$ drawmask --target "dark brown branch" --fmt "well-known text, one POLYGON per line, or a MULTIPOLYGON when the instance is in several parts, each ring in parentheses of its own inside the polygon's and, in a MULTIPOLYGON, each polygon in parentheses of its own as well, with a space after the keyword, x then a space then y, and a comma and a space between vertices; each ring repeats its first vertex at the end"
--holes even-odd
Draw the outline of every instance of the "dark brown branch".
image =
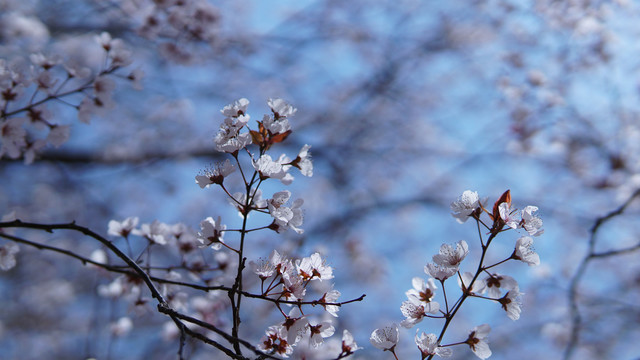
MULTIPOLYGON (((149 289, 152 295, 158 302, 158 309, 170 309, 169 305, 152 282, 150 276, 133 260, 125 254, 110 241, 100 235, 85 227, 76 225, 75 222, 63 224, 43 224, 23 222, 19 220, 8 222, 0 222, 0 228, 22 228, 42 230, 51 233, 55 230, 71 230, 80 232, 99 241, 126 263, 133 269, 135 274, 143 280, 149 289)), ((10 235, 1 233, 1 236, 12 240, 16 239, 21 240, 20 242, 34 246, 38 248, 51 250, 68 255, 83 261, 85 263, 91 263, 95 265, 104 267, 104 265, 65 250, 44 245, 10 235)), ((183 334, 186 333, 220 350, 228 355, 233 353, 224 346, 189 329, 174 315, 169 315, 183 334)), ((243 357, 238 357, 234 355, 233 358, 242 359, 246 359, 243 357)), ((184 346, 181 339, 180 349, 184 346)), ((180 350, 180 358, 182 358, 180 350)))

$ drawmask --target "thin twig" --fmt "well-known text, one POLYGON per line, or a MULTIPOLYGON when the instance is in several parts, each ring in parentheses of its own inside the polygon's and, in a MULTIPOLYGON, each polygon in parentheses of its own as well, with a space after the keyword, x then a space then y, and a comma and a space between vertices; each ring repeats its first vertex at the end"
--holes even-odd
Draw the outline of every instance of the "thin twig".
POLYGON ((612 219, 622 214, 625 210, 636 198, 640 196, 640 189, 638 189, 620 206, 616 209, 601 217, 597 218, 591 228, 588 243, 588 249, 586 254, 581 261, 569 283, 568 302, 569 302, 571 322, 571 331, 568 343, 563 356, 563 360, 569 360, 573 354, 579 342, 580 334, 580 328, 582 324, 582 316, 578 307, 577 293, 578 286, 588 266, 592 259, 621 254, 640 249, 640 244, 629 248, 610 251, 606 253, 595 253, 596 237, 597 233, 602 225, 612 219))

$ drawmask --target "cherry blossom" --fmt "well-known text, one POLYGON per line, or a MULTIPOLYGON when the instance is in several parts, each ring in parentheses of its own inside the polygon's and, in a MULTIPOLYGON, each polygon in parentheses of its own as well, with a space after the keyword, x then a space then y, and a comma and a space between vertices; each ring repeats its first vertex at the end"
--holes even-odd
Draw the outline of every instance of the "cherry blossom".
POLYGON ((15 159, 20 157, 22 150, 26 145, 26 130, 22 127, 26 120, 23 118, 11 118, 6 120, 0 124, 0 141, 2 142, 2 146, 0 149, 0 157, 6 155, 10 158, 15 159))
POLYGON ((468 339, 464 342, 469 345, 474 354, 481 359, 485 359, 491 356, 492 353, 489 347, 488 342, 488 336, 491 329, 488 324, 483 324, 475 327, 469 334, 468 339))
POLYGON ((259 263, 255 264, 254 272, 262 279, 266 279, 275 274, 281 275, 289 269, 293 268, 291 261, 285 256, 281 255, 277 250, 273 250, 271 254, 268 259, 262 259, 259 263))
POLYGON ((272 134, 281 134, 286 132, 290 130, 290 124, 287 118, 273 118, 268 115, 264 115, 262 122, 263 126, 272 134))
POLYGON ((226 177, 235 171, 234 165, 227 159, 222 163, 218 163, 214 169, 206 170, 203 175, 197 175, 195 179, 197 184, 202 188, 208 187, 212 184, 217 184, 222 185, 225 177, 226 177))
POLYGON ((262 259, 257 263, 253 263, 254 268, 253 270, 260 279, 264 280, 274 275, 275 271, 275 266, 267 259, 262 259))
POLYGON ((286 330, 287 334, 287 342, 293 346, 309 331, 309 323, 306 317, 302 315, 297 307, 294 307, 289 313, 282 325, 286 330))
POLYGON ((131 232, 135 235, 141 236, 156 244, 165 245, 168 243, 166 237, 168 230, 168 225, 157 220, 155 220, 150 224, 142 224, 140 229, 135 229, 131 232))
POLYGON ((320 253, 313 253, 310 257, 306 257, 296 262, 296 267, 299 275, 302 279, 306 281, 311 280, 327 280, 333 278, 333 271, 331 267, 327 265, 325 260, 321 258, 320 253))
POLYGON ((110 325, 110 330, 113 335, 117 337, 123 336, 130 332, 133 328, 133 324, 132 320, 128 317, 121 317, 115 322, 110 325))
POLYGON ((269 260, 276 270, 278 274, 283 274, 289 270, 293 269, 293 265, 290 260, 285 256, 280 254, 277 250, 273 250, 270 256, 269 260))
POLYGON ((353 335, 347 330, 346 329, 343 331, 342 344, 342 354, 348 355, 353 353, 361 348, 357 346, 357 344, 354 339, 353 335))
POLYGON ((225 106, 220 110, 222 114, 226 117, 237 117, 241 115, 245 115, 247 108, 249 104, 249 100, 245 98, 240 98, 242 99, 237 100, 232 103, 225 106))
POLYGON ((282 99, 269 99, 267 103, 273 112, 276 119, 290 117, 294 115, 297 111, 297 109, 287 103, 282 99))
POLYGON ((265 335, 258 346, 260 350, 270 353, 274 353, 286 358, 292 354, 293 350, 292 345, 287 342, 286 338, 287 336, 285 327, 279 326, 270 326, 265 335))
POLYGON ((289 200, 291 193, 285 190, 274 194, 272 199, 268 200, 267 204, 269 212, 274 219, 274 230, 280 233, 290 228, 300 235, 305 231, 299 228, 303 222, 303 213, 301 207, 303 203, 303 199, 296 199, 290 208, 283 205, 289 200))
POLYGON ((432 263, 428 263, 424 268, 424 272, 429 275, 438 280, 443 281, 457 273, 458 269, 457 267, 449 267, 437 265, 432 263))
POLYGON ((291 163, 291 165, 297 167, 304 176, 311 177, 313 174, 313 164, 311 160, 311 156, 309 150, 312 146, 305 144, 300 151, 297 157, 291 163))
POLYGON ((519 238, 516 242, 515 249, 512 258, 522 261, 526 263, 530 266, 540 265, 539 255, 533 251, 532 247, 533 245, 533 239, 528 236, 524 236, 519 238))
POLYGON ((65 143, 69 139, 70 133, 70 126, 66 125, 52 125, 46 139, 49 143, 56 147, 58 147, 65 143))
POLYGON ((306 289, 304 280, 298 276, 296 271, 289 267, 284 272, 282 275, 283 282, 283 288, 282 292, 284 299, 292 301, 299 300, 303 299, 306 293, 306 289))
POLYGON ((458 279, 458 285, 464 290, 468 290, 469 292, 478 294, 484 292, 486 288, 486 285, 484 281, 480 281, 476 279, 470 289, 469 286, 474 277, 473 273, 467 272, 463 272, 458 279))
POLYGON ((338 290, 332 289, 331 291, 325 292, 321 299, 317 301, 329 314, 335 317, 338 317, 338 312, 340 307, 336 305, 328 305, 327 303, 336 303, 341 294, 338 290))
POLYGON ((377 329, 373 331, 370 337, 370 341, 373 346, 379 349, 384 350, 390 350, 394 349, 397 344, 399 340, 399 330, 397 324, 391 324, 393 325, 382 328, 377 329))
POLYGON ((252 139, 250 133, 246 132, 241 134, 240 131, 246 124, 249 120, 249 117, 245 115, 241 115, 234 118, 226 118, 220 128, 220 130, 214 139, 217 150, 221 152, 234 153, 252 143, 252 139))
POLYGON ((480 206, 478 193, 466 190, 456 201, 452 202, 450 206, 453 213, 452 214, 455 219, 460 223, 466 222, 473 212, 477 210, 480 206))
POLYGON ((543 224, 542 220, 538 217, 534 216, 533 213, 538 211, 538 207, 534 206, 526 206, 522 211, 522 220, 524 229, 528 232, 529 235, 534 236, 538 236, 544 233, 544 229, 542 229, 543 224))
POLYGON ((401 309, 402 314, 407 318, 401 322, 401 326, 407 328, 411 328, 422 320, 429 313, 437 313, 439 310, 439 304, 436 302, 432 302, 425 304, 415 298, 411 298, 408 300, 403 302, 401 309))
POLYGON ((105 51, 109 51, 113 45, 113 40, 111 36, 108 32, 103 32, 99 35, 95 36, 95 40, 99 45, 103 47, 105 51))
POLYGON ((310 345, 315 348, 319 347, 324 341, 324 339, 333 335, 335 331, 335 329, 331 323, 331 321, 324 321, 319 324, 315 325, 309 325, 310 337, 310 345))
POLYGON ((434 255, 432 259, 434 263, 435 263, 441 266, 457 268, 467 255, 469 251, 468 249, 468 245, 465 240, 460 240, 456 245, 455 251, 452 246, 448 244, 444 244, 440 246, 439 254, 434 255))
POLYGON ((497 298, 501 296, 501 290, 506 290, 506 291, 519 287, 517 282, 512 276, 504 275, 493 274, 484 279, 484 283, 486 286, 486 290, 488 290, 488 295, 493 298, 497 298))
POLYGON ((506 295, 497 301, 502 305, 502 308, 507 312, 507 316, 514 321, 519 319, 521 310, 521 305, 520 296, 524 294, 519 291, 518 285, 505 294, 506 295))
POLYGON ((143 88, 142 81, 145 75, 145 73, 141 68, 137 68, 133 70, 132 70, 127 77, 127 79, 131 81, 133 89, 138 90, 142 90, 143 88))
POLYGON ((222 225, 220 217, 219 216, 216 222, 212 217, 208 217, 200 223, 201 230, 198 234, 198 240, 206 246, 211 246, 211 248, 215 250, 219 250, 224 242, 223 239, 224 234, 224 230, 226 230, 226 225, 222 225))
POLYGON ((412 280, 413 289, 408 290, 406 294, 410 302, 414 304, 420 304, 423 308, 426 313, 437 313, 439 309, 439 304, 432 300, 435 294, 436 286, 435 281, 431 278, 425 282, 422 278, 418 277, 414 277, 412 280))
POLYGON ((114 220, 110 220, 108 224, 108 235, 119 236, 127 237, 137 226, 139 221, 138 217, 129 217, 120 222, 114 220))
POLYGON ((19 248, 17 244, 13 243, 6 243, 0 247, 0 269, 6 271, 14 267, 16 264, 15 254, 19 253, 19 248))
POLYGON ((436 355, 442 357, 450 357, 453 353, 451 349, 441 347, 438 345, 437 336, 434 334, 427 334, 423 332, 423 333, 419 335, 416 332, 415 342, 422 354, 422 358, 424 359, 429 356, 436 355))
MULTIPOLYGON (((252 188, 250 192, 250 197, 249 208, 253 209, 260 208, 267 208, 267 200, 262 199, 262 190, 258 189, 252 188)), ((242 192, 237 192, 233 194, 233 199, 228 200, 238 211, 239 216, 242 217, 245 210, 244 206, 246 203, 247 197, 246 193, 242 192)))
POLYGON ((261 179, 273 178, 278 179, 283 179, 287 174, 281 163, 273 160, 270 155, 264 153, 258 160, 253 163, 255 170, 259 172, 261 179))
POLYGON ((504 221, 505 225, 512 228, 513 229, 517 229, 520 225, 520 221, 513 217, 513 211, 511 210, 511 206, 508 202, 504 202, 499 205, 499 211, 501 219, 504 221))

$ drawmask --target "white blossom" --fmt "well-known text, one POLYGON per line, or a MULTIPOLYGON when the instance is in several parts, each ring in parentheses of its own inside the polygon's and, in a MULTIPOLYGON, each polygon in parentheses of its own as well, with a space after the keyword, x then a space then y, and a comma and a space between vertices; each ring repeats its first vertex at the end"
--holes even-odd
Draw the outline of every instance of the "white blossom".
POLYGON ((270 353, 272 352, 285 358, 289 357, 293 351, 292 345, 288 343, 287 339, 286 329, 283 327, 278 325, 276 326, 272 326, 267 330, 266 334, 262 339, 260 343, 257 347, 261 350, 270 353))
POLYGON ((114 236, 120 236, 127 237, 136 227, 138 225, 139 219, 138 217, 129 217, 120 222, 114 220, 110 220, 108 224, 108 234, 114 236))
POLYGON ((2 146, 0 149, 0 157, 6 154, 10 158, 14 159, 19 158, 22 153, 22 149, 27 145, 26 139, 27 131, 22 127, 26 119, 22 118, 11 118, 6 120, 0 124, 0 139, 2 146))
POLYGON ((455 219, 460 223, 466 222, 471 214, 480 206, 478 193, 466 190, 457 200, 451 203, 450 207, 453 213, 452 214, 455 219))
POLYGON ((273 160, 270 155, 264 153, 257 161, 253 162, 253 166, 255 170, 259 172, 261 179, 271 178, 280 179, 284 178, 288 174, 281 163, 273 160))
POLYGON ((282 274, 283 286, 283 297, 287 300, 292 301, 299 300, 303 299, 306 293, 305 282, 292 267, 289 263, 282 274))
POLYGON ((287 335, 287 342, 293 346, 309 331, 309 323, 307 318, 301 314, 299 309, 295 307, 291 309, 282 326, 286 329, 287 335))
POLYGON ((526 206, 522 211, 522 220, 524 224, 523 226, 530 236, 537 236, 541 235, 544 231, 542 228, 543 222, 540 218, 533 215, 533 213, 538 211, 538 207, 534 206, 526 206))
POLYGON ((249 104, 249 100, 245 98, 240 98, 242 99, 237 100, 232 103, 227 105, 221 110, 220 110, 222 114, 226 117, 237 117, 240 115, 245 115, 247 108, 249 104))
POLYGON ((19 247, 14 243, 7 243, 4 245, 0 246, 0 269, 6 271, 14 267, 16 264, 15 254, 19 253, 19 247))
POLYGON ((324 321, 319 324, 315 325, 309 325, 310 337, 310 345, 315 348, 319 347, 323 343, 323 339, 329 337, 333 335, 335 331, 335 329, 331 323, 331 321, 324 321))
POLYGON ((351 354, 360 349, 362 347, 358 347, 356 342, 355 341, 353 336, 349 331, 345 329, 343 332, 342 343, 342 353, 347 354, 351 354))
POLYGON ((516 229, 520 227, 520 221, 513 216, 513 213, 511 209, 511 205, 510 204, 506 202, 502 202, 498 207, 500 216, 503 221, 504 221, 505 225, 512 228, 512 229, 516 229))
POLYGON ((299 275, 304 281, 311 280, 326 280, 334 278, 331 266, 326 265, 326 261, 317 252, 308 257, 306 257, 296 262, 296 267, 299 275))
POLYGON ((422 354, 423 359, 429 356, 436 355, 443 357, 448 357, 452 355, 452 350, 447 348, 440 347, 438 344, 437 337, 435 334, 427 334, 423 332, 423 333, 419 335, 416 332, 415 342, 422 354))
POLYGON ((215 168, 207 170, 201 175, 197 175, 195 178, 196 183, 202 188, 208 187, 212 184, 222 184, 225 178, 236 170, 234 166, 228 159, 225 162, 217 164, 215 168))
POLYGON ((338 317, 338 312, 340 308, 338 305, 329 305, 326 303, 336 303, 341 294, 338 290, 332 289, 324 294, 318 302, 321 306, 323 306, 328 313, 334 317, 338 317))
POLYGON ((392 350, 397 345, 399 338, 399 330, 397 324, 391 324, 393 325, 382 328, 377 329, 373 331, 370 337, 370 341, 373 346, 379 349, 384 350, 392 350))
POLYGON ((492 353, 489 347, 488 342, 488 336, 491 329, 488 324, 483 324, 478 326, 477 326, 471 331, 467 340, 466 339, 466 344, 468 344, 475 355, 481 359, 485 359, 491 356, 492 353))
POLYGON ((115 322, 110 325, 110 330, 113 335, 117 337, 119 337, 125 335, 131 331, 133 327, 133 324, 132 320, 128 317, 121 317, 115 322))
POLYGON ((268 104, 274 114, 276 118, 286 117, 290 117, 294 115, 297 111, 297 109, 287 103, 282 99, 269 99, 268 104))
POLYGON ((454 275, 458 271, 458 267, 449 267, 437 265, 432 263, 428 263, 424 268, 424 272, 429 275, 436 279, 443 281, 454 275))
POLYGON ((305 176, 310 177, 313 175, 313 164, 311 160, 311 156, 309 152, 310 145, 305 144, 300 151, 298 155, 291 164, 299 169, 301 173, 305 176))
POLYGON ((426 313, 436 313, 439 309, 439 304, 432 300, 435 294, 436 286, 435 281, 431 278, 425 282, 422 278, 418 277, 414 277, 412 280, 413 289, 408 290, 406 293, 407 296, 410 301, 416 304, 420 304, 423 306, 426 313))
POLYGON ((484 279, 484 283, 488 291, 488 295, 493 298, 497 298, 501 296, 501 290, 509 291, 510 290, 518 287, 517 281, 511 276, 505 275, 492 274, 484 279))
POLYGON ((429 313, 437 313, 439 310, 439 305, 437 302, 433 302, 425 304, 411 297, 409 300, 403 302, 401 309, 402 314, 407 318, 401 322, 401 325, 406 328, 410 328, 418 323, 429 313))
POLYGON ((219 131, 214 140, 217 150, 222 152, 233 153, 247 146, 252 143, 252 139, 250 133, 246 132, 240 134, 240 130, 246 125, 249 120, 249 115, 239 115, 238 117, 232 118, 225 118, 224 122, 222 123, 219 131))
POLYGON ((461 288, 466 289, 470 292, 475 293, 482 293, 485 291, 486 285, 484 281, 476 280, 470 288, 469 287, 474 277, 473 273, 467 272, 463 272, 458 279, 458 284, 461 288))
POLYGON ((166 245, 167 241, 166 236, 169 230, 168 225, 157 220, 155 220, 150 224, 142 224, 140 229, 134 229, 132 232, 133 234, 144 237, 150 241, 162 245, 166 245))
POLYGON ((530 266, 539 265, 540 263, 539 255, 533 251, 532 247, 533 245, 533 239, 527 236, 523 236, 518 239, 515 246, 515 250, 512 256, 515 259, 520 260, 526 263, 530 266))
POLYGON ((201 230, 198 234, 198 239, 203 245, 208 246, 215 250, 219 250, 224 242, 223 239, 224 234, 224 230, 226 230, 226 225, 222 225, 220 215, 216 221, 212 217, 208 217, 200 223, 201 230))
POLYGON ((69 139, 70 133, 70 126, 66 125, 52 125, 49 132, 47 136, 47 141, 54 146, 58 147, 65 143, 69 139))
POLYGON ((467 255, 469 251, 468 249, 468 245, 465 240, 460 240, 456 245, 455 250, 450 244, 444 244, 440 246, 439 254, 434 255, 432 259, 435 264, 446 267, 453 267, 457 268, 467 255))
POLYGON ((285 190, 274 194, 272 199, 270 199, 267 203, 270 215, 274 218, 275 230, 280 233, 290 228, 300 235, 305 231, 299 228, 303 222, 303 212, 301 208, 303 201, 302 199, 296 199, 291 207, 287 207, 283 205, 289 200, 291 194, 289 191, 285 190))
POLYGON ((519 319, 521 310, 521 305, 520 296, 524 294, 519 292, 519 288, 517 286, 510 290, 505 296, 498 300, 502 307, 506 312, 508 317, 514 321, 519 319))

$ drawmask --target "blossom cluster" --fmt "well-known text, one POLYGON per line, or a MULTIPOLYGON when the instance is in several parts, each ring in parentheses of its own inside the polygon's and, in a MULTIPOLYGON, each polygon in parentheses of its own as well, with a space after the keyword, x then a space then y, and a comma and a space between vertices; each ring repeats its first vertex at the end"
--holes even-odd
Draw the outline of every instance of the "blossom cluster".
MULTIPOLYGON (((228 197, 230 203, 244 220, 241 229, 232 229, 222 222, 221 216, 210 216, 201 221, 199 232, 182 223, 168 224, 156 220, 150 223, 140 223, 139 217, 130 217, 120 221, 110 220, 107 234, 125 239, 131 257, 135 257, 130 243, 135 239, 146 241, 145 252, 149 263, 152 249, 160 247, 180 254, 181 267, 167 268, 163 276, 162 294, 171 308, 187 313, 194 318, 220 326, 220 313, 231 308, 235 324, 239 324, 240 313, 239 306, 242 290, 244 241, 229 240, 228 233, 239 233, 242 239, 250 232, 258 230, 271 230, 280 234, 289 229, 298 234, 303 234, 303 199, 296 199, 290 203, 291 192, 287 190, 276 191, 270 198, 264 199, 261 185, 270 179, 275 179, 287 185, 293 181, 292 168, 297 168, 304 176, 312 176, 313 170, 309 145, 304 145, 296 157, 292 159, 283 154, 275 160, 267 153, 271 146, 283 141, 292 132, 289 120, 296 112, 295 108, 280 99, 267 101, 272 113, 258 121, 257 131, 249 128, 248 100, 243 98, 224 107, 221 112, 225 118, 213 141, 218 151, 230 154, 231 158, 207 169, 195 176, 195 182, 202 190, 219 185, 228 197), (213 286, 232 284, 239 292, 229 304, 227 293, 213 292, 206 296, 190 297, 178 284, 184 284, 185 273, 175 270, 186 270, 186 277, 213 286), (264 226, 248 229, 246 220, 251 212, 268 214, 270 219, 264 226), (244 192, 232 192, 226 179, 237 172, 243 184, 244 192), (202 251, 212 249, 213 261, 202 261, 202 251), (242 153, 247 153, 249 166, 239 160, 242 153), (256 146, 258 152, 253 154, 250 146, 256 146), (239 255, 235 261, 233 254, 239 255)), ((332 268, 319 253, 295 260, 274 250, 267 260, 251 262, 254 272, 261 281, 260 293, 254 296, 269 300, 283 316, 283 322, 269 327, 257 348, 267 353, 288 357, 304 337, 311 348, 317 348, 336 331, 332 321, 327 319, 315 320, 305 307, 321 307, 327 315, 338 318, 340 292, 327 282, 334 277, 332 268), (292 307, 288 314, 282 310, 282 306, 292 307), (311 297, 310 292, 318 293, 318 297, 311 297)), ((141 279, 123 274, 97 289, 102 297, 127 299, 138 313, 145 312, 150 299, 143 296, 141 279)), ((340 356, 345 357, 359 349, 350 333, 344 329, 340 356)), ((117 336, 128 332, 133 325, 129 318, 124 318, 111 325, 112 333, 117 336)), ((94 264, 110 264, 105 251, 97 250, 90 256, 94 264)), ((164 338, 177 337, 175 325, 164 328, 164 338)), ((7 258, 15 252, 7 248, 7 258)))
MULTIPOLYGON (((289 190, 276 191, 270 198, 264 199, 261 184, 271 179, 279 180, 283 185, 290 185, 294 179, 291 170, 296 167, 303 176, 313 176, 313 168, 309 145, 304 145, 294 159, 282 154, 276 158, 267 153, 273 146, 285 140, 292 132, 289 120, 298 110, 281 99, 270 99, 267 103, 271 112, 258 121, 255 129, 250 128, 250 116, 247 112, 249 101, 243 97, 224 107, 221 112, 225 118, 213 140, 217 150, 229 154, 234 161, 227 160, 208 169, 197 175, 195 180, 199 187, 204 189, 214 185, 219 185, 229 197, 229 201, 243 220, 252 212, 268 214, 271 218, 270 222, 259 228, 247 229, 245 221, 242 228, 237 230, 243 236, 250 231, 268 229, 280 233, 290 229, 297 234, 303 234, 304 213, 302 207, 304 202, 301 198, 291 201, 292 195, 289 190), (231 192, 225 180, 238 170, 246 191, 240 192, 231 192), (253 175, 240 160, 240 153, 247 153, 253 175)), ((257 348, 267 353, 288 357, 304 337, 313 349, 323 344, 324 340, 336 332, 331 320, 315 320, 307 316, 304 305, 321 306, 329 316, 337 317, 340 306, 338 302, 341 293, 325 283, 333 277, 333 270, 318 252, 301 259, 294 260, 274 250, 268 258, 253 263, 255 273, 261 281, 261 297, 271 299, 277 309, 283 316, 283 322, 269 327, 257 348), (318 298, 308 300, 308 290, 315 282, 324 282, 318 298), (282 309, 282 305, 293 307, 287 314, 282 309)), ((218 219, 209 217, 201 222, 198 238, 204 245, 219 250, 223 247, 243 257, 243 241, 239 245, 230 243, 222 236, 231 230, 218 219)), ((358 349, 350 333, 344 329, 341 356, 347 356, 358 349)), ((322 287, 314 286, 316 290, 322 287)))
POLYGON ((10 61, 0 58, 0 158, 6 157, 13 159, 23 158, 26 164, 32 163, 39 152, 48 144, 58 147, 67 141, 70 135, 70 126, 54 120, 54 113, 49 105, 54 101, 76 108, 80 122, 89 123, 92 116, 103 115, 114 106, 112 95, 116 85, 113 78, 117 76, 132 82, 135 88, 140 88, 140 81, 143 75, 140 68, 121 75, 121 69, 132 63, 132 54, 120 39, 114 39, 105 32, 95 37, 96 43, 104 55, 104 64, 93 74, 90 68, 71 61, 63 61, 63 57, 56 55, 46 55, 39 52, 31 54, 29 67, 22 59, 10 61))
MULTIPOLYGON (((534 237, 543 234, 542 220, 534 214, 539 209, 534 206, 527 206, 520 212, 512 208, 510 191, 505 192, 495 203, 491 210, 486 209, 487 199, 481 200, 476 192, 467 190, 455 201, 451 203, 452 216, 461 224, 472 218, 489 232, 486 240, 480 236, 480 246, 482 253, 479 264, 474 267, 475 272, 467 272, 459 269, 469 253, 469 244, 463 239, 454 244, 442 244, 438 252, 424 268, 424 273, 430 277, 426 280, 416 276, 412 281, 413 288, 405 292, 408 300, 403 303, 400 309, 405 319, 399 324, 406 328, 410 328, 421 322, 424 318, 441 319, 445 322, 439 335, 432 333, 416 334, 415 341, 423 359, 435 356, 448 357, 452 355, 452 346, 466 344, 481 360, 490 357, 491 353, 488 343, 489 325, 484 323, 471 330, 466 340, 448 344, 441 343, 448 325, 464 302, 468 297, 475 297, 499 304, 509 318, 513 320, 519 319, 521 310, 521 293, 517 281, 508 275, 488 271, 509 260, 517 260, 532 266, 540 264, 539 257, 532 248, 534 237), (507 230, 523 230, 526 234, 519 237, 515 242, 513 252, 496 263, 489 265, 485 264, 487 250, 494 239, 507 230), (445 308, 435 301, 437 282, 444 289, 445 281, 453 276, 457 277, 461 293, 460 297, 454 302, 448 299, 449 294, 443 293, 445 308), (486 215, 491 222, 487 222, 482 215, 486 215)), ((370 341, 377 348, 394 353, 399 339, 398 324, 389 327, 377 329, 372 333, 370 341)))
MULTIPOLYGON (((323 321, 315 324, 310 323, 307 316, 303 315, 301 305, 305 300, 308 286, 314 281, 325 281, 333 278, 333 270, 319 254, 315 253, 308 257, 294 261, 280 254, 275 249, 268 259, 256 264, 254 271, 260 279, 262 284, 262 295, 285 301, 284 303, 290 305, 297 304, 284 318, 283 323, 272 326, 267 330, 267 334, 259 345, 262 350, 276 353, 283 356, 290 355, 295 345, 306 335, 309 339, 309 344, 314 348, 320 346, 325 338, 333 335, 335 329, 330 320, 323 321)), ((334 317, 338 317, 339 306, 337 301, 341 293, 337 290, 331 288, 311 304, 322 306, 326 312, 334 317)), ((355 352, 355 342, 352 348, 355 352)))

